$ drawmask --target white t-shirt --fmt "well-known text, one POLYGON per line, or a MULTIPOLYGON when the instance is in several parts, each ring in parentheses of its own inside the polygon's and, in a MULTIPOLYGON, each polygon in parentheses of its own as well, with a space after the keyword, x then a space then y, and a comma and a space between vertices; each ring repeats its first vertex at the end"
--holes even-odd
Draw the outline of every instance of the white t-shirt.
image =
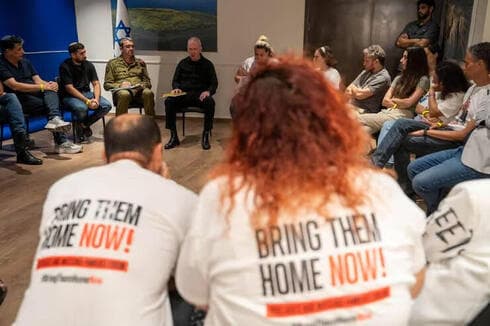
POLYGON ((340 85, 341 78, 339 73, 335 68, 331 67, 330 67, 325 71, 323 72, 326 80, 327 80, 336 88, 334 89, 339 89, 340 85))
POLYGON ((461 130, 465 128, 467 122, 473 119, 474 120, 477 112, 481 111, 481 100, 484 99, 487 93, 490 89, 490 85, 478 86, 474 83, 466 92, 463 99, 463 103, 458 113, 451 123, 450 122, 448 126, 453 130, 461 130))
POLYGON ((409 290, 415 279, 414 275, 424 267, 425 263, 422 241, 425 223, 424 213, 405 196, 394 180, 384 174, 367 172, 358 178, 374 206, 361 208, 359 217, 354 219, 353 211, 333 202, 329 206, 333 218, 329 221, 313 212, 306 211, 299 216, 290 217, 280 216, 281 223, 269 232, 265 229, 252 230, 250 219, 250 213, 253 203, 253 194, 242 191, 236 195, 235 207, 229 218, 229 225, 220 206, 220 186, 224 184, 224 178, 212 181, 201 192, 192 225, 183 244, 176 272, 177 289, 185 299, 196 304, 209 306, 205 325, 328 325, 336 323, 371 325, 406 325, 412 301, 409 290), (273 245, 267 247, 265 239, 272 239, 273 245))
POLYGON ((172 181, 163 178, 129 160, 121 160, 114 163, 81 171, 62 178, 51 187, 44 205, 40 229, 40 241, 34 260, 30 284, 17 316, 16 326, 31 325, 69 326, 136 325, 172 325, 172 319, 167 291, 167 283, 175 266, 180 246, 190 223, 190 217, 197 201, 195 194, 172 181))
POLYGON ((467 325, 488 303, 490 296, 490 242, 488 241, 490 232, 490 202, 487 197, 490 192, 490 179, 483 179, 461 183, 455 186, 439 206, 438 210, 429 217, 426 232, 423 239, 425 250, 430 263, 427 269, 424 286, 413 307, 410 324, 415 326, 444 325, 467 325))
POLYGON ((438 109, 442 114, 439 118, 446 126, 449 122, 453 121, 455 117, 458 113, 460 109, 463 102, 464 94, 466 93, 460 92, 455 92, 450 94, 443 100, 441 96, 440 92, 436 92, 436 97, 438 109))
POLYGON ((255 58, 256 57, 252 56, 244 60, 241 66, 241 67, 245 72, 249 73, 251 69, 254 65, 255 61, 255 58))

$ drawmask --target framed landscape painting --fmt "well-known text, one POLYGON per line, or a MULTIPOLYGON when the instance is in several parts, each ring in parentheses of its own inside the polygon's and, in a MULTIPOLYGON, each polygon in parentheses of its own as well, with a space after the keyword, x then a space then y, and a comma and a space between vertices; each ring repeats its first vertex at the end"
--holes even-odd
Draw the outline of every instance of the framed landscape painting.
MULTIPOLYGON (((186 51, 186 40, 192 36, 196 36, 200 38, 203 44, 203 50, 209 52, 217 52, 217 0, 125 0, 129 16, 129 26, 131 30, 131 36, 135 41, 138 50, 177 51, 186 51)), ((111 0, 112 4, 112 14, 113 28, 115 20, 117 7, 117 0, 111 0)))

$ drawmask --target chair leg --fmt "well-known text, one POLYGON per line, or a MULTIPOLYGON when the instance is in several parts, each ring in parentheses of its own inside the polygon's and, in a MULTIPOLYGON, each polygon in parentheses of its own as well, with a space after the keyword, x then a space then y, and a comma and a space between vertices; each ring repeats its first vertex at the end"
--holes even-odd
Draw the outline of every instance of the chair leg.
POLYGON ((4 125, 2 122, 0 125, 0 150, 2 149, 3 143, 3 139, 4 125))
POLYGON ((185 112, 182 112, 182 127, 183 137, 185 137, 185 112))
POLYGON ((73 142, 76 143, 77 143, 77 137, 76 128, 76 124, 73 120, 72 122, 72 126, 73 142))
POLYGON ((27 116, 24 116, 26 127, 26 133, 28 134, 30 133, 29 128, 29 120, 27 116))
POLYGON ((139 112, 141 116, 143 113, 143 108, 141 107, 139 107, 139 112))
POLYGON ((29 120, 28 116, 24 115, 25 122, 26 126, 26 133, 29 139, 30 133, 30 129, 29 131, 30 127, 29 124, 29 120))

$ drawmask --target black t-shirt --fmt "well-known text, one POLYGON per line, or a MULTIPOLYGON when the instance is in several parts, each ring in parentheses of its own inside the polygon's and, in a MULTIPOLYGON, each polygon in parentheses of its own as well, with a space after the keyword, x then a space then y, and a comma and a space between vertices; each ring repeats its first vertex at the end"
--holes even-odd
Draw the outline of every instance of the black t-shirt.
POLYGON ((428 39, 431 44, 437 44, 439 35, 439 27, 437 23, 430 19, 427 23, 420 25, 418 21, 414 21, 406 25, 401 34, 406 33, 410 39, 428 39))
POLYGON ((89 92, 91 82, 98 81, 98 76, 94 66, 91 62, 87 61, 82 62, 80 65, 76 65, 70 57, 61 64, 59 69, 60 83, 60 92, 62 97, 69 96, 66 91, 64 86, 71 84, 80 92, 89 92))
MULTIPOLYGON (((6 79, 14 78, 17 82, 30 84, 34 84, 32 77, 39 74, 38 73, 33 66, 29 60, 25 59, 21 59, 16 67, 6 60, 2 55, 0 58, 0 79, 3 83, 6 79)), ((5 85, 5 91, 8 92, 15 93, 12 89, 5 85)))

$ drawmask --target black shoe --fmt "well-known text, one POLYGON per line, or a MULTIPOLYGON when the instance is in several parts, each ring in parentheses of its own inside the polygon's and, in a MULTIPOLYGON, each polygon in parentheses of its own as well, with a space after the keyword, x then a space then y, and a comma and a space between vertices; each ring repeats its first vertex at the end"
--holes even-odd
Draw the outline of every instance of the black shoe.
POLYGON ((171 134, 170 138, 168 142, 164 147, 166 149, 171 149, 181 144, 180 143, 176 130, 171 130, 171 134))
POLYGON ((93 134, 93 133, 90 127, 88 126, 82 125, 83 135, 86 139, 90 138, 93 134))
POLYGON ((7 287, 1 279, 0 282, 0 305, 2 304, 6 296, 8 291, 7 287))
POLYGON ((209 150, 211 147, 210 142, 209 144, 209 139, 210 131, 204 131, 202 135, 202 140, 201 144, 203 149, 205 150, 209 150))
POLYGON ((17 153, 17 163, 25 164, 30 165, 40 165, 44 162, 42 160, 35 157, 26 149, 24 150, 22 150, 17 153))

